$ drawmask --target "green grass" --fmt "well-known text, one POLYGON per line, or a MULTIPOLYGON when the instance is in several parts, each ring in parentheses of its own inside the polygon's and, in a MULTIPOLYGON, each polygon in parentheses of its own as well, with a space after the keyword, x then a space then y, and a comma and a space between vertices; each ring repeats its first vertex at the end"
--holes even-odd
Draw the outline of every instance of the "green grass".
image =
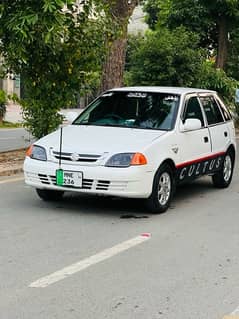
POLYGON ((20 123, 13 123, 5 121, 4 120, 1 124, 0 122, 0 128, 21 128, 22 126, 22 124, 20 123))

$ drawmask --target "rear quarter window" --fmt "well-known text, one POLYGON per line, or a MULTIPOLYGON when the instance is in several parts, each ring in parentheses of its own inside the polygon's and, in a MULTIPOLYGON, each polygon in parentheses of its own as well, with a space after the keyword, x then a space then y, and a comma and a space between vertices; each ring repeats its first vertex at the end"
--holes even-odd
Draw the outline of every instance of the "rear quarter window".
POLYGON ((218 105, 212 96, 201 96, 200 99, 201 102, 207 119, 208 125, 211 125, 220 123, 224 122, 224 120, 221 112, 218 105))
POLYGON ((230 121, 232 119, 231 116, 231 115, 229 111, 223 103, 218 97, 215 97, 217 103, 224 117, 225 121, 230 121))

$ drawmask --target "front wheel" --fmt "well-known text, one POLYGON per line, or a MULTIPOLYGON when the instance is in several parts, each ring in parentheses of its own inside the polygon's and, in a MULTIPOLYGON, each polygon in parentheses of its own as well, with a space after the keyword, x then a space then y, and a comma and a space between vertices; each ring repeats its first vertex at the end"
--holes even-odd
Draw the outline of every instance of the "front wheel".
POLYGON ((232 153, 231 152, 227 152, 224 158, 223 165, 222 163, 222 168, 217 173, 212 176, 213 185, 218 188, 225 188, 229 186, 231 182, 233 174, 234 162, 234 157, 232 153))
POLYGON ((172 169, 171 168, 168 164, 162 164, 158 170, 156 174, 154 179, 152 192, 149 198, 147 199, 146 200, 146 204, 152 213, 161 213, 165 212, 168 208, 172 199, 175 187, 175 182, 172 169))
POLYGON ((36 189, 36 191, 38 195, 42 200, 47 201, 57 201, 63 198, 64 191, 49 190, 43 189, 36 189))

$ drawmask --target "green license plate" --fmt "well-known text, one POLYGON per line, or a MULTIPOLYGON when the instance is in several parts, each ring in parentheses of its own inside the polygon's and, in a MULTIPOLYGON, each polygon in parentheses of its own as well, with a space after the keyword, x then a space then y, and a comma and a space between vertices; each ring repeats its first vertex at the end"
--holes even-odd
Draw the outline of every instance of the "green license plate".
POLYGON ((83 176, 82 172, 70 171, 60 169, 56 171, 56 184, 59 186, 67 186, 78 187, 82 187, 82 184, 83 176))

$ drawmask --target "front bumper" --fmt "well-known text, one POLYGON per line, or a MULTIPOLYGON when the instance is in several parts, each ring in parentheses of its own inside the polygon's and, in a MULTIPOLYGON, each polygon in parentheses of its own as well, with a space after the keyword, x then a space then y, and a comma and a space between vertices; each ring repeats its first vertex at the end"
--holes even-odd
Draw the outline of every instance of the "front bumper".
POLYGON ((88 166, 64 164, 60 166, 63 170, 74 171, 78 171, 83 173, 83 183, 81 188, 70 187, 66 186, 60 186, 56 185, 56 171, 59 167, 58 164, 48 161, 46 162, 34 160, 27 157, 24 162, 24 175, 26 184, 41 189, 46 189, 68 191, 93 194, 134 198, 145 198, 149 197, 152 191, 152 186, 154 175, 154 173, 145 166, 133 166, 126 168, 115 168, 100 166, 88 166))

